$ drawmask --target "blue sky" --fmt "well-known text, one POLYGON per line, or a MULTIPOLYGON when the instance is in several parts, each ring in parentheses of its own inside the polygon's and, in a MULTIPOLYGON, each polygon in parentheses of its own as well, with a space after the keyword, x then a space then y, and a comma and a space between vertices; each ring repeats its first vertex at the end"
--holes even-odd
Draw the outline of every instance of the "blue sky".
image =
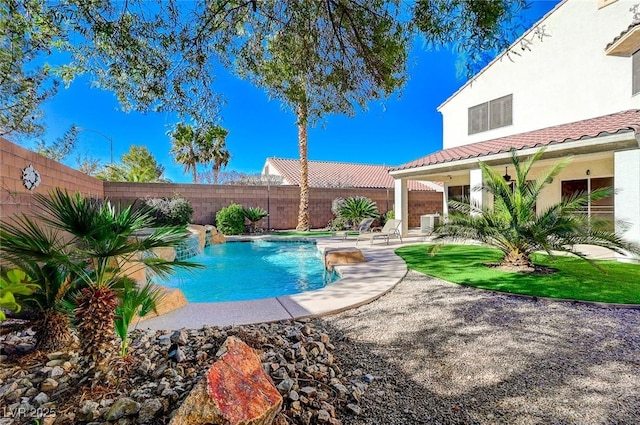
MULTIPOLYGON (((442 124, 440 113, 435 109, 467 80, 457 75, 456 56, 447 50, 427 51, 420 40, 416 40, 410 58, 409 72, 410 78, 401 93, 381 103, 372 103, 368 110, 352 118, 333 114, 309 131, 309 159, 377 164, 399 165, 441 149, 442 124)), ((109 160, 109 141, 96 131, 113 139, 114 163, 133 145, 145 145, 165 168, 165 176, 174 182, 191 182, 191 175, 185 175, 181 166, 177 165, 169 153, 170 140, 166 133, 178 120, 171 114, 121 112, 114 94, 91 87, 88 78, 79 78, 67 89, 62 88, 55 97, 44 105, 47 132, 43 139, 53 141, 73 124, 94 131, 80 131, 77 152, 99 158, 106 164, 109 160)), ((298 158, 297 130, 294 115, 276 100, 270 100, 262 90, 253 87, 249 82, 240 80, 221 69, 216 78, 216 90, 224 95, 226 102, 221 108, 221 125, 228 130, 227 145, 232 157, 227 169, 249 173, 259 173, 267 157, 298 158)), ((533 2, 532 7, 524 12, 524 21, 531 25, 557 4, 557 0, 533 2)), ((65 163, 74 167, 76 152, 65 163)))

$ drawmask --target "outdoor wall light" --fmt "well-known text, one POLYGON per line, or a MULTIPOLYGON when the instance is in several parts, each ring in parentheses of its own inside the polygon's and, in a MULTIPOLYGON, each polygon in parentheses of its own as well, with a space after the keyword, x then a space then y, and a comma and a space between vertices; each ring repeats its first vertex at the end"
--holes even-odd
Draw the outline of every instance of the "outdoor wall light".
POLYGON ((586 170, 586 174, 588 177, 591 173, 590 174, 590 169, 588 169, 586 170))
POLYGON ((503 177, 506 182, 510 182, 511 178, 511 177, 508 173, 508 167, 505 167, 505 175, 503 177))

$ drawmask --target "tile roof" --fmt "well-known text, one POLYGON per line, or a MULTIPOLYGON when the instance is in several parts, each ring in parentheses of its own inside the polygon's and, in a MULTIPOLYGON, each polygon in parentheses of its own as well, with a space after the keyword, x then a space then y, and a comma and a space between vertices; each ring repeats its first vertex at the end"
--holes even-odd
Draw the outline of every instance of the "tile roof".
POLYGON ((442 150, 404 164, 391 170, 403 170, 425 166, 490 155, 510 151, 511 147, 517 150, 544 146, 583 139, 595 138, 595 137, 629 131, 640 132, 640 110, 629 110, 604 116, 546 128, 485 141, 442 150))
POLYGON ((624 30, 609 43, 607 45, 605 48, 605 52, 606 51, 613 46, 613 45, 627 34, 633 30, 636 26, 640 25, 640 20, 638 20, 633 22, 624 30))
MULTIPOLYGON (((394 188, 394 180, 389 174, 390 167, 383 165, 360 164, 340 162, 316 161, 309 160, 308 164, 309 170, 308 179, 310 187, 347 187, 370 188, 394 188)), ((268 158, 270 165, 282 175, 288 185, 300 185, 300 161, 296 159, 268 158)), ((433 188, 417 181, 410 181, 408 190, 432 191, 433 188)))

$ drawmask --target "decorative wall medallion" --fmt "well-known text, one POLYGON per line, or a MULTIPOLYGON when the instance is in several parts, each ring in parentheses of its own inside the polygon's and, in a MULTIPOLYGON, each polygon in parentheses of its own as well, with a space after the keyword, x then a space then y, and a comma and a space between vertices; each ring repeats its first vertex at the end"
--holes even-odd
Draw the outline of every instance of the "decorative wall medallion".
POLYGON ((41 177, 38 171, 34 168, 32 164, 31 164, 23 170, 22 178, 24 185, 28 190, 32 190, 36 188, 41 182, 41 177))

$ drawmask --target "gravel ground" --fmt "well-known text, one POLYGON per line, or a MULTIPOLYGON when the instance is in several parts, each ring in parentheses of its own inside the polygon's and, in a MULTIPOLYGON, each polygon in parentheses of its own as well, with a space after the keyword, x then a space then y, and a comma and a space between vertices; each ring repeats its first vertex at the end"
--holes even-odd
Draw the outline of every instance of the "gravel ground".
POLYGON ((350 368, 358 367, 375 378, 368 388, 361 403, 364 410, 361 415, 343 418, 344 424, 447 424, 451 423, 580 424, 640 424, 640 310, 612 309, 557 302, 535 301, 458 286, 411 271, 393 291, 373 303, 323 320, 325 327, 331 328, 341 363, 350 368))

